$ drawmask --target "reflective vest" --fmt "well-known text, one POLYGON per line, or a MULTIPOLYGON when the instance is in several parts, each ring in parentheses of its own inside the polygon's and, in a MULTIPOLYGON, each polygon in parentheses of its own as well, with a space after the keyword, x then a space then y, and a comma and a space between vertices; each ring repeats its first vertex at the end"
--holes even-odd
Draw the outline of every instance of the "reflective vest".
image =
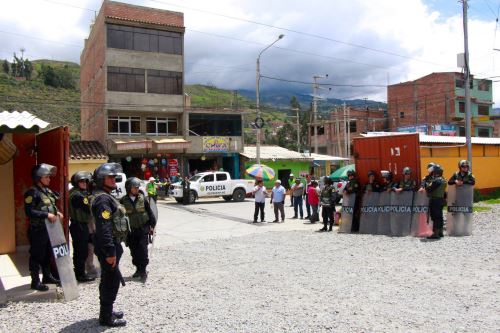
MULTIPOLYGON (((46 188, 47 193, 41 190, 37 187, 31 187, 40 195, 40 200, 37 204, 35 208, 36 210, 45 211, 54 214, 58 212, 56 205, 56 200, 59 199, 49 188, 46 188)), ((29 222, 33 225, 45 225, 45 218, 37 218, 31 217, 29 222)))
POLYGON ((155 196, 157 192, 156 184, 149 182, 147 184, 147 189, 148 195, 150 195, 155 196))
POLYGON ((126 240, 127 236, 130 231, 130 226, 128 217, 126 215, 126 210, 114 197, 107 193, 99 189, 95 194, 91 201, 93 201, 102 195, 107 195, 115 201, 117 207, 116 211, 112 214, 111 218, 113 231, 113 236, 118 242, 122 242, 126 240))
POLYGON ((135 207, 130 197, 127 195, 122 198, 120 202, 122 203, 126 210, 126 213, 128 217, 130 222, 130 226, 132 229, 136 229, 140 228, 145 225, 149 221, 149 217, 146 211, 145 204, 145 199, 143 195, 139 193, 136 199, 135 207))
POLYGON ((72 188, 69 195, 69 210, 70 218, 72 222, 76 222, 86 224, 88 223, 91 217, 90 213, 85 211, 79 207, 73 207, 72 203, 72 199, 75 195, 80 194, 83 196, 83 203, 90 207, 90 201, 89 196, 87 192, 77 188, 72 188))

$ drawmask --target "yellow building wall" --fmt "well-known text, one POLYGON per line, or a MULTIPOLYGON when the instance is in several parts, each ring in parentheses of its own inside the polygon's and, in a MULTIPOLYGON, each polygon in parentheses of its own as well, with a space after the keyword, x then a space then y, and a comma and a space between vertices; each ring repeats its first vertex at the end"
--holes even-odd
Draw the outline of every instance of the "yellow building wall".
POLYGON ((2 181, 2 188, 3 192, 2 196, 2 200, 0 200, 0 254, 12 253, 16 251, 15 222, 15 214, 14 191, 13 160, 0 166, 0 178, 2 181))
POLYGON ((87 171, 93 173, 96 168, 101 164, 106 162, 108 161, 104 159, 97 159, 93 160, 70 160, 69 163, 69 170, 68 174, 69 180, 73 174, 79 171, 87 171))
MULTIPOLYGON (((500 146, 490 145, 472 145, 473 159, 473 173, 476 179, 476 184, 475 188, 482 189, 500 187, 500 177, 498 171, 500 168, 500 156, 499 152, 500 146)), ((448 148, 421 148, 421 175, 420 179, 426 175, 428 163, 433 162, 439 164, 443 167, 444 171, 443 175, 447 179, 458 170, 458 162, 463 159, 467 159, 467 147, 450 147, 448 148)))

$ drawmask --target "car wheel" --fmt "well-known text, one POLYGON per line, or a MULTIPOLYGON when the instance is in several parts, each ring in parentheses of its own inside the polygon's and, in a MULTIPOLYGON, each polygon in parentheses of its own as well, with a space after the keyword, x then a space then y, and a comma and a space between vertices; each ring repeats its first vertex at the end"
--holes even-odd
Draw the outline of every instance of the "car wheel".
POLYGON ((195 191, 191 190, 189 194, 189 202, 190 204, 194 204, 196 200, 197 196, 195 191))
POLYGON ((234 201, 239 202, 240 202, 244 201, 246 194, 246 193, 243 189, 239 188, 235 190, 234 189, 233 196, 234 201))
POLYGON ((182 203, 182 198, 175 198, 175 201, 178 203, 182 203))

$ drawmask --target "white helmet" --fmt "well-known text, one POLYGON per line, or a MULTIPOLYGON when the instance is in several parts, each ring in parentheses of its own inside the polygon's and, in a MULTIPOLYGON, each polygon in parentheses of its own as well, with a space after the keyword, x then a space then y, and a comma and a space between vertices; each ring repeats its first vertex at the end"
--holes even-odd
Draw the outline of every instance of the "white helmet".
POLYGON ((155 178, 154 177, 150 177, 149 179, 150 183, 151 181, 155 181, 155 178))

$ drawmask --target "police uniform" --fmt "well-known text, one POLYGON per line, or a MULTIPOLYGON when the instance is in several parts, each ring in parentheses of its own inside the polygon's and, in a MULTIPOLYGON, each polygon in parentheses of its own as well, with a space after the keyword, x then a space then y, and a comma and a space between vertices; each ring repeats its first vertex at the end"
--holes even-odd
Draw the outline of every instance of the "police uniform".
POLYGON ((143 194, 139 193, 133 200, 129 195, 124 196, 119 202, 125 207, 127 216, 129 219, 131 231, 126 242, 130 248, 132 258, 132 262, 137 269, 137 271, 134 275, 134 277, 141 277, 141 279, 146 279, 146 267, 149 262, 147 245, 148 247, 148 236, 151 228, 156 227, 156 220, 148 202, 143 194))
POLYGON ((412 179, 405 180, 404 178, 400 180, 399 183, 395 183, 393 186, 393 190, 396 189, 401 189, 404 191, 414 191, 416 188, 416 181, 412 179))
POLYGON ((445 179, 440 175, 433 177, 431 183, 427 182, 425 188, 427 193, 430 198, 429 204, 430 212, 430 216, 433 222, 433 234, 431 238, 436 238, 443 237, 443 208, 445 204, 445 199, 444 199, 447 183, 445 179))
POLYGON ((448 185, 456 185, 455 181, 458 180, 463 182, 463 184, 474 185, 475 185, 475 179, 474 175, 470 172, 462 173, 464 172, 456 171, 450 178, 448 182, 448 185))
POLYGON ((353 178, 349 180, 344 189, 344 192, 348 194, 356 194, 355 203, 354 205, 353 216, 351 231, 354 232, 358 232, 359 230, 360 205, 359 194, 360 190, 360 186, 359 181, 355 178, 353 178))
POLYGON ((42 283, 59 283, 59 281, 52 276, 50 272, 50 258, 51 248, 49 236, 46 228, 45 221, 48 217, 48 213, 57 214, 56 200, 59 200, 59 195, 48 188, 36 185, 27 190, 24 195, 25 212, 29 219, 28 237, 30 244, 29 268, 32 280, 30 288, 42 291, 48 290, 48 287, 40 283, 39 272, 41 266, 43 275, 42 283))
POLYGON ((77 187, 73 187, 70 191, 69 198, 69 210, 71 222, 70 227, 70 231, 73 242, 73 262, 76 279, 81 282, 86 282, 94 280, 87 277, 85 271, 85 264, 87 259, 88 253, 89 228, 88 224, 91 218, 90 205, 90 201, 88 192, 77 187))
POLYGON ((375 181, 372 183, 367 183, 364 188, 364 192, 379 192, 380 190, 380 185, 376 182, 375 181))
POLYGON ((321 191, 320 196, 320 201, 322 208, 323 228, 319 231, 327 231, 327 224, 328 226, 328 231, 332 231, 333 223, 333 210, 335 206, 335 190, 331 183, 331 180, 329 180, 321 191))

